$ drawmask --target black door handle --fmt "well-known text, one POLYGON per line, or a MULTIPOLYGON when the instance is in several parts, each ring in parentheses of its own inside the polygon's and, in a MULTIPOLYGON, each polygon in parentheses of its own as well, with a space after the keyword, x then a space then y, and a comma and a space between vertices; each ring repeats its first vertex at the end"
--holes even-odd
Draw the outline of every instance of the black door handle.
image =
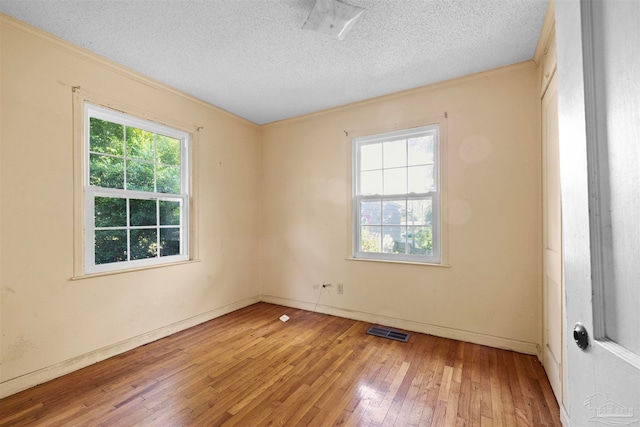
POLYGON ((573 335, 575 341, 578 347, 582 350, 586 350, 589 344, 588 339, 588 334, 586 329, 581 323, 576 323, 574 328, 573 335))

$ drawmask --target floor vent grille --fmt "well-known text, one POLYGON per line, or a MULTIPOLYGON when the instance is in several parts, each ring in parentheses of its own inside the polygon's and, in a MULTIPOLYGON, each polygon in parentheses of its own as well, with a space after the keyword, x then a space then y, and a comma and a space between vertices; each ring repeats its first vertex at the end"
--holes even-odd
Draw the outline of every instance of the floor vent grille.
POLYGON ((402 342, 408 342, 410 334, 402 332, 396 331, 391 330, 383 327, 377 326, 371 326, 367 332, 367 334, 399 341, 402 342))

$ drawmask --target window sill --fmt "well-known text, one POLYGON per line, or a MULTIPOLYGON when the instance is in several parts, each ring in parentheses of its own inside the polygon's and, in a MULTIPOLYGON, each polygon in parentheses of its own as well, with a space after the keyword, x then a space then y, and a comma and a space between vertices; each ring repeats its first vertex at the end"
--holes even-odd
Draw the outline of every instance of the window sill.
POLYGON ((367 258, 360 258, 348 257, 344 260, 351 261, 360 261, 381 263, 398 264, 412 265, 434 267, 448 268, 452 267, 448 264, 441 263, 439 264, 435 263, 419 262, 410 261, 390 260, 377 259, 367 258))
POLYGON ((108 276, 127 273, 140 271, 181 265, 198 263, 202 260, 197 259, 193 260, 180 261, 164 264, 160 264, 137 267, 117 270, 94 273, 89 273, 87 274, 74 276, 69 279, 73 281, 89 279, 99 277, 108 276))

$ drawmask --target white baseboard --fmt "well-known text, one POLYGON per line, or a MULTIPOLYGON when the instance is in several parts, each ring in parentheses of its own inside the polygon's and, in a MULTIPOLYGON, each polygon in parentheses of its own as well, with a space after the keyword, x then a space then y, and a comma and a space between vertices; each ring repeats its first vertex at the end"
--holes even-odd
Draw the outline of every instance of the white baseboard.
POLYGON ((0 383, 0 399, 37 385, 85 367, 178 332, 240 309, 260 301, 259 297, 255 296, 207 312, 140 335, 76 357, 0 383))
POLYGON ((395 328, 478 344, 496 348, 505 349, 527 354, 539 356, 540 352, 539 346, 535 343, 526 342, 468 331, 445 327, 369 313, 344 309, 331 306, 318 304, 316 308, 313 303, 267 295, 261 295, 261 301, 310 311, 315 311, 325 314, 393 327, 395 328))

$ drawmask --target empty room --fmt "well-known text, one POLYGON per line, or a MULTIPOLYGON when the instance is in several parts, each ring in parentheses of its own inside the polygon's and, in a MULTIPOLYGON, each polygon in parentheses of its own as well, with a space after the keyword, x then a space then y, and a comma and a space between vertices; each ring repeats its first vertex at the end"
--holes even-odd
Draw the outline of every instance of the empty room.
POLYGON ((640 81, 640 2, 587 0, 0 0, 0 426, 477 426, 482 427, 640 425, 640 226, 635 219, 640 208, 640 81))

